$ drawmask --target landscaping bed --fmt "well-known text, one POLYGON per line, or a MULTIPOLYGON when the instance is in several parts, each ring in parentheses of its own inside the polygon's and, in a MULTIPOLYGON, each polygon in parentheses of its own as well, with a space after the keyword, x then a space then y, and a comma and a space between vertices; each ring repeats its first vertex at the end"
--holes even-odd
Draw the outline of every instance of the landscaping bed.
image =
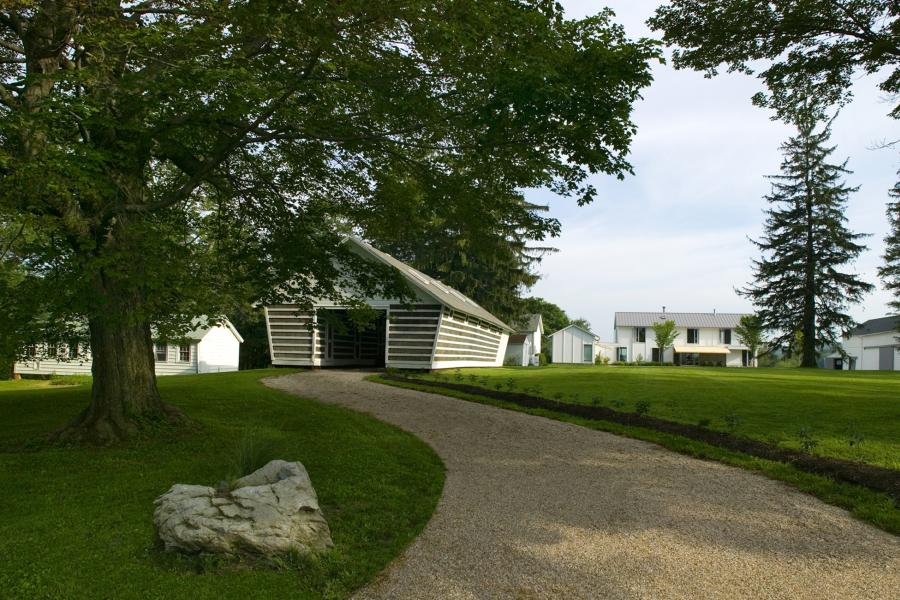
MULTIPOLYGON (((713 430, 696 425, 674 422, 643 414, 618 411, 607 407, 575 404, 545 399, 523 393, 488 389, 473 385, 428 380, 423 382, 430 386, 480 395, 525 407, 550 410, 588 419, 601 420, 641 427, 678 435, 713 445, 763 458, 787 463, 802 471, 826 476, 886 493, 900 502, 900 471, 857 462, 816 455, 773 445, 760 441, 713 430)), ((405 381, 410 378, 387 373, 386 380, 405 381)))

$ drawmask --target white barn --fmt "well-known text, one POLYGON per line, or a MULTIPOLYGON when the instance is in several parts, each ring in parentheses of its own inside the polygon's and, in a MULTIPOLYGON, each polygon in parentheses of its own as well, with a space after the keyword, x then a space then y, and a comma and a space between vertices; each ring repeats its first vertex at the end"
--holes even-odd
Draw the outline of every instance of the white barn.
POLYGON ((415 296, 414 300, 402 304, 399 299, 365 298, 366 304, 378 312, 378 317, 367 329, 354 328, 346 316, 347 307, 327 301, 315 301, 312 311, 288 304, 266 306, 265 310, 271 358, 274 366, 306 366, 315 367, 364 366, 428 370, 467 367, 496 367, 502 365, 511 328, 468 297, 351 235, 345 240, 352 250, 364 258, 394 268, 403 276, 415 296))
POLYGON ((544 332, 542 316, 538 313, 527 316, 516 328, 516 332, 509 336, 504 359, 504 365, 526 366, 538 364, 538 359, 535 355, 541 352, 541 338, 544 332))
POLYGON ((571 364, 593 364, 596 356, 600 353, 601 347, 600 339, 596 334, 577 325, 573 324, 551 334, 552 362, 560 364, 564 363, 571 364))
POLYGON ((900 333, 898 329, 900 325, 900 316, 889 316, 869 320, 852 329, 845 338, 842 347, 847 356, 843 357, 838 353, 831 353, 825 360, 825 367, 830 369, 857 370, 889 370, 900 371, 900 333))
MULTIPOLYGON (((210 324, 205 316, 195 320, 195 328, 179 343, 154 341, 155 372, 157 376, 238 371, 239 351, 243 339, 231 322, 224 318, 221 324, 210 324)), ((16 363, 15 372, 22 375, 91 375, 92 361, 89 347, 84 348, 75 343, 54 345, 46 344, 32 346, 26 349, 27 359, 16 363)))

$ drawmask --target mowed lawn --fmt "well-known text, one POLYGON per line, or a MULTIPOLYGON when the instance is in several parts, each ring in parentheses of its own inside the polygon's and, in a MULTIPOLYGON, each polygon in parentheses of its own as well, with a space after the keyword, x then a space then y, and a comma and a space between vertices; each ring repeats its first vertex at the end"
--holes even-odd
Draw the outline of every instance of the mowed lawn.
POLYGON ((262 386, 258 381, 263 375, 282 375, 285 371, 252 372, 160 378, 162 396, 197 421, 197 429, 108 448, 57 448, 44 445, 44 435, 74 416, 88 403, 88 386, 64 387, 31 382, 1 382, 0 389, 0 598, 343 598, 375 576, 415 537, 431 516, 443 488, 443 465, 431 449, 413 436, 361 413, 298 398, 262 386), (153 500, 177 481, 212 485, 232 475, 238 447, 247 434, 270 446, 278 457, 305 463, 332 531, 335 548, 314 561, 290 556, 273 566, 208 559, 184 559, 159 550, 152 522, 153 500))
POLYGON ((708 427, 770 442, 786 447, 806 449, 814 453, 900 469, 900 372, 845 372, 829 370, 709 368, 695 367, 637 367, 552 365, 547 367, 468 369, 436 375, 445 380, 529 393, 570 403, 597 404, 624 411, 634 411, 642 401, 651 416, 708 427))

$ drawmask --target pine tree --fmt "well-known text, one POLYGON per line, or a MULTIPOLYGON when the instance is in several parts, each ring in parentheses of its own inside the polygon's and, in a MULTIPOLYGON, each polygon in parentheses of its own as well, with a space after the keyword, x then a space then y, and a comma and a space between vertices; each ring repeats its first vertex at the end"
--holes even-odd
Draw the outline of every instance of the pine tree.
POLYGON ((766 198, 771 207, 766 211, 765 232, 761 240, 753 242, 761 252, 761 259, 753 261, 755 281, 738 292, 753 302, 765 328, 776 333, 771 343, 780 346, 791 343, 799 333, 802 367, 817 367, 818 352, 829 346, 839 346, 840 334, 852 326, 853 320, 846 312, 847 306, 858 301, 874 287, 840 268, 850 264, 866 247, 856 242, 866 235, 854 233, 847 228, 844 213, 849 198, 858 188, 848 187, 843 180, 849 173, 845 162, 839 165, 828 162, 836 147, 827 145, 831 135, 830 120, 818 131, 820 123, 815 117, 815 110, 805 105, 792 117, 798 133, 780 147, 784 157, 779 175, 771 176, 772 190, 766 198))
POLYGON ((879 270, 879 274, 887 290, 893 292, 895 298, 887 304, 895 312, 900 314, 900 182, 898 182, 890 192, 893 201, 888 204, 887 214, 891 227, 891 231, 885 239, 884 265, 879 270))

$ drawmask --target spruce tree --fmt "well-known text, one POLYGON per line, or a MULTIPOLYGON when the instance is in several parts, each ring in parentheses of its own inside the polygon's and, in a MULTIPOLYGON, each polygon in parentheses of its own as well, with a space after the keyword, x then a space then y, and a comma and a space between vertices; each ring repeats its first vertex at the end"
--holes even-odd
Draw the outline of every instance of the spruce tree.
POLYGON ((780 174, 771 176, 772 190, 766 198, 770 205, 766 212, 765 232, 762 239, 754 242, 761 252, 760 260, 754 260, 754 282, 738 292, 753 302, 765 328, 774 332, 773 345, 790 345, 794 339, 800 338, 801 367, 816 367, 819 352, 827 346, 838 346, 841 333, 852 326, 854 320, 845 312, 848 306, 859 301, 873 287, 845 269, 866 247, 856 242, 866 235, 854 233, 847 228, 844 213, 850 195, 859 189, 845 185, 846 163, 834 164, 828 161, 836 147, 827 145, 831 134, 830 121, 823 124, 814 116, 817 111, 807 105, 791 116, 798 133, 781 146, 783 158, 780 174))
POLYGON ((879 270, 879 274, 887 290, 893 293, 894 299, 887 304, 895 313, 900 314, 900 181, 891 190, 890 194, 893 199, 888 205, 887 214, 891 227, 891 231, 885 239, 884 265, 879 270))

